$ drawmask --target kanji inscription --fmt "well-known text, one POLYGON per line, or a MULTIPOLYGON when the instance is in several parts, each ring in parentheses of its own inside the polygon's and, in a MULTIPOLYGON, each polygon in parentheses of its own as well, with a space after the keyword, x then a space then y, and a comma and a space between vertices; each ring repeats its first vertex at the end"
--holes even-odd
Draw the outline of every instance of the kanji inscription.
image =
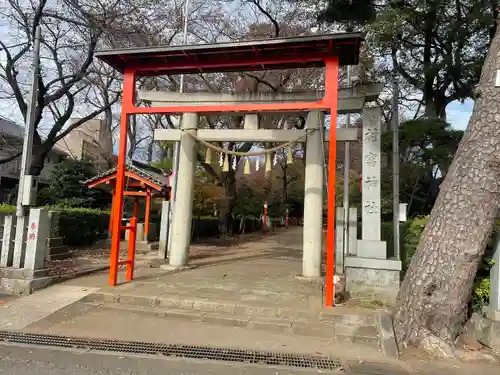
POLYGON ((371 153, 367 153, 364 158, 365 163, 371 167, 377 166, 376 165, 378 161, 378 156, 376 153, 370 152, 371 153))
POLYGON ((365 213, 368 214, 377 214, 379 211, 379 204, 375 201, 366 201, 363 207, 365 213))
POLYGON ((364 178, 363 181, 364 186, 368 188, 375 188, 378 186, 379 180, 375 177, 370 176, 364 178))
POLYGON ((379 137, 379 129, 375 128, 366 128, 364 132, 364 140, 366 141, 370 141, 374 142, 378 141, 379 137))

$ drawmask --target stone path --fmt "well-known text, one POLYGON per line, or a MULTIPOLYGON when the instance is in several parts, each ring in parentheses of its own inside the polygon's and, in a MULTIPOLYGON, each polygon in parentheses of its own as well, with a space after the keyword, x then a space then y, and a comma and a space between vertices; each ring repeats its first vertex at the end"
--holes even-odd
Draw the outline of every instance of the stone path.
POLYGON ((302 228, 293 228, 282 233, 254 242, 228 248, 216 248, 195 253, 190 259, 190 264, 195 265, 196 268, 176 273, 161 271, 154 271, 143 277, 139 276, 133 283, 125 283, 114 288, 106 287, 105 275, 102 276, 102 293, 152 296, 165 296, 182 298, 193 297, 204 299, 248 303, 255 306, 273 306, 285 308, 296 308, 320 311, 323 305, 323 282, 308 282, 297 279, 302 267, 302 228))

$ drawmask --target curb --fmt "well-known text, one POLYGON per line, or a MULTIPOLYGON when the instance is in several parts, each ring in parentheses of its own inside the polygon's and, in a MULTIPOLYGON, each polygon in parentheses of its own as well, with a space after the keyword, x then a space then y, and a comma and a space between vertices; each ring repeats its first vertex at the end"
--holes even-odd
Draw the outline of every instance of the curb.
POLYGON ((330 340, 333 339, 337 342, 365 344, 374 347, 379 347, 379 340, 377 328, 373 326, 346 326, 324 323, 305 321, 274 318, 267 318, 236 315, 224 315, 224 313, 205 312, 178 308, 171 308, 163 309, 151 306, 145 307, 114 303, 87 302, 81 301, 88 305, 107 311, 126 311, 145 316, 151 316, 168 319, 168 318, 185 320, 193 322, 212 324, 222 326, 270 332, 281 334, 290 334, 297 336, 313 337, 330 340))
POLYGON ((307 311, 303 311, 295 309, 289 309, 277 307, 259 307, 234 303, 219 302, 201 299, 160 297, 152 296, 142 296, 122 294, 99 291, 85 297, 83 302, 98 303, 115 303, 123 305, 148 307, 168 309, 184 309, 208 313, 224 313, 230 315, 260 318, 269 318, 294 320, 299 319, 314 319, 320 322, 342 324, 348 326, 376 326, 378 320, 375 314, 363 315, 342 313, 338 313, 323 311, 313 314, 307 311))

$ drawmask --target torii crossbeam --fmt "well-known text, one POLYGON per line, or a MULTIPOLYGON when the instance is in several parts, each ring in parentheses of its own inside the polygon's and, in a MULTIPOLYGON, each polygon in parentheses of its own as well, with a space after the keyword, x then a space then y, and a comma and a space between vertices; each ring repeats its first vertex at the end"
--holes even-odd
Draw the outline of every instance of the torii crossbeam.
MULTIPOLYGON (((128 116, 136 114, 220 113, 241 112, 246 113, 307 111, 318 110, 331 112, 331 124, 335 124, 338 111, 338 66, 358 64, 360 46, 365 36, 360 33, 339 33, 341 34, 322 35, 241 42, 212 44, 150 47, 101 51, 96 53, 96 57, 123 73, 124 77, 120 131, 120 138, 115 199, 114 218, 122 217, 125 176, 125 165, 127 146, 127 132, 128 116), (308 101, 263 103, 232 103, 213 105, 174 105, 159 107, 138 106, 134 101, 136 92, 136 79, 140 76, 148 76, 228 72, 305 68, 325 67, 324 96, 320 98, 308 101)), ((330 167, 328 178, 328 207, 326 263, 325 298, 326 306, 334 306, 334 251, 335 179, 335 167, 330 167)), ((119 220, 113 221, 109 285, 116 286, 121 226, 119 220)), ((329 134, 329 166, 336 166, 336 126, 331 126, 329 134)))

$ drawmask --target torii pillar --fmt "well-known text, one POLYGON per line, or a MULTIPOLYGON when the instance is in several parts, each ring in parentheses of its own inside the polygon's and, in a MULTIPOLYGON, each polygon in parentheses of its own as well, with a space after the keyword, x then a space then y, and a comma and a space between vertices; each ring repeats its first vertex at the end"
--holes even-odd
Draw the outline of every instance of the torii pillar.
POLYGON ((313 111, 308 114, 307 123, 307 129, 318 129, 307 136, 306 149, 305 171, 304 182, 305 180, 303 235, 303 261, 302 265, 303 271, 302 276, 308 278, 321 277, 321 272, 323 241, 323 208, 324 168, 325 168, 323 136, 324 126, 324 113, 320 111, 313 111))
MULTIPOLYGON (((195 139, 188 134, 181 134, 180 147, 179 164, 177 180, 177 197, 173 211, 172 226, 172 238, 169 259, 169 265, 176 268, 186 266, 188 262, 189 249, 191 241, 192 217, 194 188, 195 184, 195 175, 197 163, 197 147, 195 139)), ((191 135, 196 136, 197 132, 199 116, 195 113, 183 113, 182 120, 183 129, 190 133, 191 135)))

